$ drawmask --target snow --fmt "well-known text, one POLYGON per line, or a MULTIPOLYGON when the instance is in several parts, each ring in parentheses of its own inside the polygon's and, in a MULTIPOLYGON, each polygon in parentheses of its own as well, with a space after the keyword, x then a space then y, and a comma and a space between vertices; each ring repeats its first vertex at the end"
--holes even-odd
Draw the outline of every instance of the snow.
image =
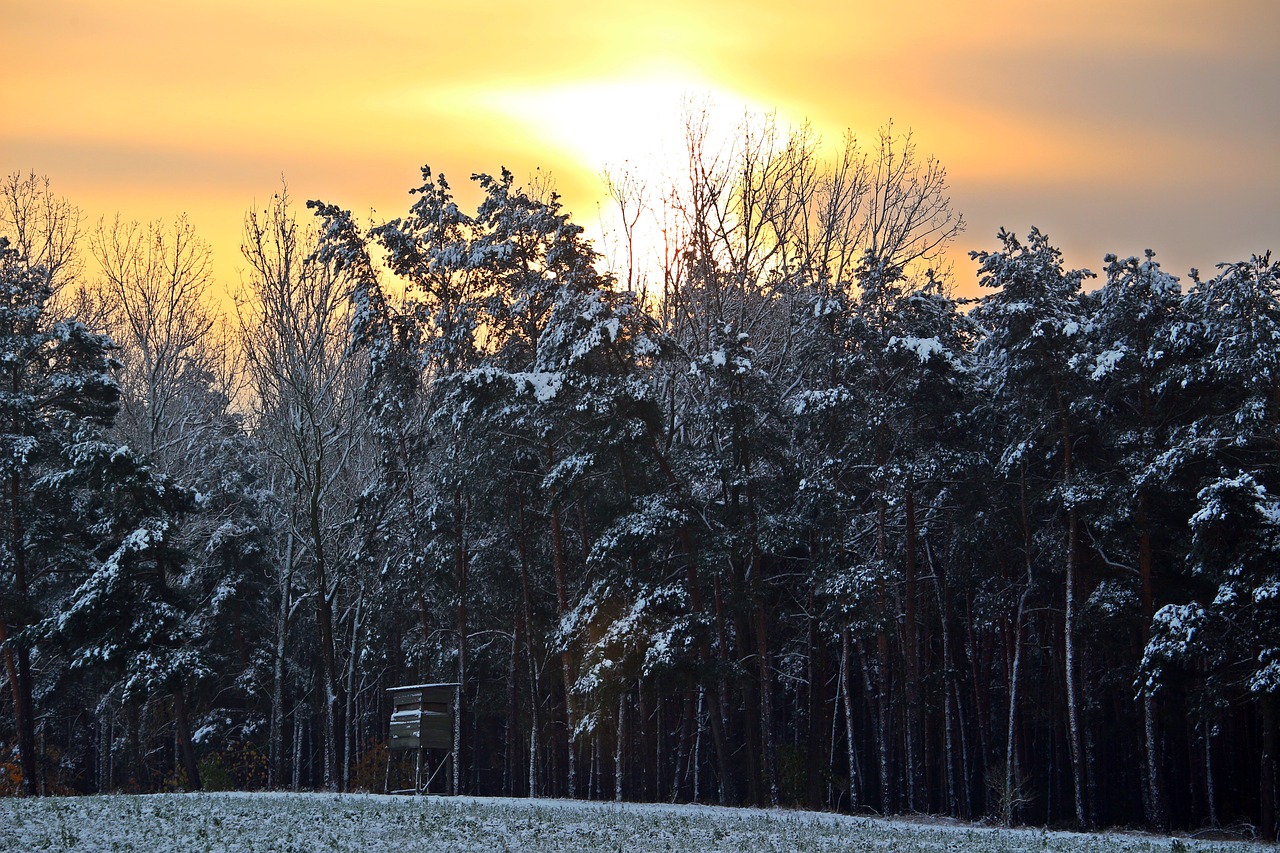
POLYGON ((421 690, 427 688, 456 688, 461 685, 457 682, 430 682, 405 686, 401 686, 393 688, 389 688, 386 692, 395 693, 408 691, 421 690))
POLYGON ((1117 365, 1123 358, 1126 350, 1122 347, 1115 349, 1109 350, 1098 355, 1095 362, 1095 367, 1091 374, 1092 380, 1098 380, 1104 377, 1115 369, 1117 365))
POLYGON ((921 363, 926 363, 934 354, 945 354, 945 349, 941 342, 935 337, 921 338, 909 336, 892 337, 889 342, 889 346, 898 346, 909 351, 914 352, 921 363))
POLYGON ((538 402, 547 402, 555 397, 563 385, 563 375, 558 372, 531 371, 512 374, 518 388, 522 389, 527 385, 533 392, 538 402))
POLYGON ((1165 605, 1154 615, 1152 633, 1161 637, 1164 641, 1183 653, 1194 646, 1196 633, 1205 620, 1204 610, 1197 602, 1184 605, 1165 605))
MULTIPOLYGON (((584 801, 417 797, 357 794, 229 793, 10 799, 0 800, 0 849, 89 851, 104 850, 190 851, 367 851, 371 850, 530 851, 786 850, 983 851, 1168 851, 1169 838, 1138 834, 1049 832, 1037 829, 1001 829, 940 819, 888 820, 821 813, 690 805, 609 803, 584 801)), ((1185 840, 1186 850, 1243 851, 1255 849, 1251 844, 1185 840)))

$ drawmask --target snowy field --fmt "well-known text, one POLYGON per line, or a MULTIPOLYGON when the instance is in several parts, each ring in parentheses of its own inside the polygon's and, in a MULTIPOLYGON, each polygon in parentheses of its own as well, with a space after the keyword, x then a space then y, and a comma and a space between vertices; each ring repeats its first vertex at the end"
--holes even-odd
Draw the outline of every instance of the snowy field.
POLYGON ((579 801, 393 797, 376 795, 274 794, 161 795, 0 800, 0 851, 174 851, 485 851, 735 851, 1025 851, 1259 851, 1260 845, 1216 843, 1127 834, 1091 835, 859 818, 806 812, 687 806, 588 803, 579 801))

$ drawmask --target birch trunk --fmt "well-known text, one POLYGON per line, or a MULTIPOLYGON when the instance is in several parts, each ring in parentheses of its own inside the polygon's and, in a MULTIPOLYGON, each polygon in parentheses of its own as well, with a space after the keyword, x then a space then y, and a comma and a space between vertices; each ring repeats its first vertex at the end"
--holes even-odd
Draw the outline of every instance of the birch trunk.
POLYGON ((467 744, 469 733, 465 732, 468 709, 468 609, 467 605, 468 587, 468 561, 464 525, 464 509, 460 493, 454 493, 454 559, 455 579, 458 598, 456 608, 456 628, 458 659, 458 678, 459 686, 457 694, 451 773, 452 794, 459 794, 463 792, 461 785, 461 766, 463 762, 463 749, 467 744))
POLYGON ((1018 759, 1017 730, 1024 627, 1027 606, 1033 583, 1032 541, 1024 471, 1020 479, 1020 504, 1023 538, 1025 579, 1013 627, 1014 652, 1009 674, 1009 686, 1005 767, 1005 778, 1002 807, 1004 822, 1007 826, 1012 826, 1020 806, 1022 780, 1018 759))
POLYGON ((277 620, 277 633, 273 661, 271 722, 268 775, 268 788, 276 788, 280 783, 283 762, 284 720, 284 667, 289 615, 291 605, 290 596, 292 583, 294 535, 290 532, 287 538, 284 564, 281 568, 280 605, 277 620))
POLYGON ((541 700, 538 663, 533 634, 533 620, 531 594, 529 577, 528 532, 525 521, 525 511, 522 501, 517 510, 519 532, 517 547, 519 558, 522 606, 525 631, 526 653, 529 668, 530 688, 530 731, 528 773, 528 797, 539 797, 538 774, 538 760, 541 732, 539 706, 541 700))
MULTIPOLYGON (((1080 686, 1078 680, 1078 658, 1075 646, 1075 632, 1077 609, 1077 577, 1079 525, 1078 511, 1072 502, 1067 508, 1066 580, 1064 622, 1064 662, 1067 699, 1068 735, 1076 819, 1079 826, 1088 827, 1091 823, 1086 797, 1085 749, 1080 719, 1080 686)), ((1070 489, 1074 484, 1073 440, 1067 408, 1060 388, 1055 388, 1062 456, 1062 472, 1064 484, 1070 489)))
POLYGON ((841 663, 840 688, 845 719, 846 747, 847 759, 850 781, 850 808, 855 811, 862 806, 862 786, 860 778, 854 728, 854 711, 852 691, 852 645, 851 632, 846 626, 841 635, 841 663))
MULTIPOLYGON (((567 648, 560 654, 564 696, 566 724, 567 768, 567 790, 570 799, 576 799, 577 793, 576 740, 575 736, 576 718, 571 692, 573 684, 571 652, 567 648)), ((559 501, 552 500, 550 526, 557 597, 557 616, 562 620, 568 613, 567 573, 559 501)), ((552 463, 551 451, 548 447, 548 469, 552 463)))
POLYGON ((923 776, 919 754, 922 735, 921 712, 922 704, 919 673, 919 650, 917 615, 917 591, 916 564, 917 536, 915 516, 915 502, 913 490, 908 486, 905 496, 904 612, 903 627, 904 635, 905 681, 904 686, 906 699, 905 722, 906 769, 908 804, 909 810, 916 811, 922 808, 918 789, 920 780, 923 776))

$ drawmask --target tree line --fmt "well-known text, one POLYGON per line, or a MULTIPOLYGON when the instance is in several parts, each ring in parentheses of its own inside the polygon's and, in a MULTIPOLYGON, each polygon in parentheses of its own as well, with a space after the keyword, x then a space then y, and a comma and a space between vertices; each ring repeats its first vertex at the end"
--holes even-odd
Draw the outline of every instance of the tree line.
POLYGON ((480 205, 464 213, 445 178, 425 168, 406 216, 368 226, 334 203, 293 204, 285 188, 243 222, 244 275, 231 312, 213 302, 209 249, 188 224, 100 222, 93 229, 41 179, 16 173, 5 180, 0 267, 0 466, 6 522, 0 549, 0 649, 6 700, 0 706, 0 791, 43 793, 214 787, 380 789, 404 761, 387 753, 388 687, 427 681, 461 682, 450 789, 464 793, 780 805, 1069 825, 1245 826, 1275 837, 1276 694, 1280 684, 1280 266, 1266 253, 1181 282, 1145 256, 1106 256, 1101 274, 1069 269, 1044 233, 999 233, 992 250, 975 253, 983 297, 956 299, 942 253, 965 225, 950 201, 945 169, 888 126, 867 148, 851 135, 830 159, 807 131, 746 126, 724 147, 691 120, 683 174, 653 194, 633 172, 609 175, 615 258, 607 265, 547 186, 476 174, 480 205))

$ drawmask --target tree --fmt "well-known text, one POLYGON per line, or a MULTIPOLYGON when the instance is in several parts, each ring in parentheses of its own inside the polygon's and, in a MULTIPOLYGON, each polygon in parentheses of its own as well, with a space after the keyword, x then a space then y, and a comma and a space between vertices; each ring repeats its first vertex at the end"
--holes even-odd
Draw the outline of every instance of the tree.
POLYGON ((67 505, 84 526, 64 538, 61 570, 75 580, 53 599, 50 613, 36 629, 37 635, 60 646, 70 657, 70 672, 85 670, 107 675, 107 683, 119 687, 121 703, 141 702, 158 693, 172 696, 177 745, 188 788, 201 789, 186 694, 213 673, 192 629, 192 616, 200 603, 185 596, 176 583, 186 559, 174 536, 178 517, 192 508, 192 493, 153 471, 127 448, 89 436, 81 436, 68 453, 75 468, 50 477, 42 484, 67 505))
POLYGON ((454 743, 453 790, 462 791, 461 765, 471 753, 469 644, 470 554, 466 481, 473 472, 457 419, 442 413, 445 386, 458 372, 474 366, 479 356, 480 296, 487 295, 472 252, 473 221, 458 209, 446 179, 422 168, 423 184, 412 192, 419 196, 406 218, 393 220, 360 235, 348 213, 334 206, 310 203, 325 223, 325 251, 355 273, 353 342, 369 355, 363 398, 372 431, 381 446, 377 487, 367 492, 362 520, 370 557, 383 565, 391 595, 404 594, 416 602, 424 649, 433 639, 428 599, 435 588, 453 597, 459 695, 454 743), (383 247, 390 268, 406 286, 403 300, 393 299, 382 287, 369 256, 369 239, 383 247), (433 557, 451 568, 452 590, 433 570, 433 557))
POLYGON ((125 440, 172 474, 188 458, 185 440, 213 417, 213 413, 192 408, 200 398, 190 393, 194 387, 207 386, 220 379, 219 351, 228 349, 214 340, 215 316, 208 306, 208 295, 212 282, 211 251, 183 216, 170 227, 159 221, 143 226, 138 223, 124 223, 118 217, 109 225, 100 221, 89 242, 103 274, 101 298, 110 303, 116 315, 109 329, 115 342, 120 345, 122 410, 117 429, 125 440))
POLYGON ((110 343, 75 321, 51 322, 45 310, 53 293, 47 272, 30 264, 0 236, 0 367, 3 371, 3 388, 0 392, 0 476, 3 480, 6 525, 0 557, 4 593, 0 598, 0 641, 14 706, 14 715, 26 791, 36 793, 39 770, 36 752, 32 659, 34 637, 27 631, 49 612, 61 583, 63 525, 76 523, 58 505, 49 478, 65 479, 79 464, 74 448, 96 430, 110 425, 120 393, 111 373, 110 343))
POLYGON ((5 176, 0 185, 0 233, 6 234, 21 263, 31 270, 38 270, 50 290, 48 309, 56 316, 63 316, 66 312, 61 306, 65 300, 59 300, 62 291, 77 284, 82 268, 79 243, 81 236, 81 211, 65 198, 54 195, 49 178, 29 172, 25 177, 20 171, 5 176))
MULTIPOLYGON (((1085 365, 1101 403, 1102 440, 1107 452, 1096 455, 1094 476, 1110 494, 1101 505, 1113 510, 1096 518, 1100 531, 1114 546, 1102 556, 1118 570, 1124 565, 1111 560, 1136 556, 1140 614, 1116 614, 1140 617, 1141 641, 1145 647, 1156 608, 1156 562, 1184 543, 1155 541, 1161 532, 1177 528, 1175 508, 1184 505, 1178 473, 1165 463, 1172 434, 1185 418, 1186 396, 1177 376, 1185 364, 1186 346, 1178 336, 1187 319, 1177 279, 1164 272, 1149 251, 1143 259, 1106 256, 1106 282, 1091 298, 1092 365, 1085 365)), ((1142 691, 1145 805, 1148 825, 1167 829, 1169 817, 1162 762, 1157 702, 1153 691, 1142 691)), ((1099 589, 1121 595, 1130 588, 1133 572, 1106 580, 1099 589)))
MULTIPOLYGON (((1144 695, 1159 695, 1175 673, 1197 665, 1204 667, 1201 713, 1215 716, 1238 702, 1256 708, 1261 729, 1258 775, 1258 813, 1264 838, 1276 837, 1276 696, 1280 689, 1280 614, 1275 555, 1280 547, 1277 525, 1276 437, 1280 427, 1280 266, 1265 255, 1223 266, 1215 278, 1195 281, 1186 301, 1189 321, 1184 329, 1198 358, 1185 367, 1179 383, 1198 395, 1194 413, 1174 433, 1160 464, 1166 469, 1191 471, 1198 485, 1188 523, 1191 537, 1186 556, 1195 594, 1190 601, 1169 603, 1155 613, 1143 661, 1140 685, 1144 695)), ((1209 814, 1217 815, 1210 792, 1209 814)))
MULTIPOLYGON (((971 253, 979 263, 980 284, 993 290, 973 312, 986 331, 977 355, 1008 419, 999 454, 1005 472, 1026 466, 1053 479, 1048 496, 1065 517, 1066 539, 1062 546, 1065 581, 1063 637, 1068 730, 1076 819, 1082 827, 1092 824, 1092 808, 1086 797, 1086 739, 1081 714, 1080 666, 1076 650, 1076 621, 1079 604, 1080 507, 1088 498, 1080 482, 1076 446, 1086 429, 1088 396, 1080 392, 1080 355, 1084 339, 1084 319, 1080 297, 1081 283, 1092 274, 1085 270, 1063 271, 1060 253, 1038 229, 1032 229, 1025 244, 1002 228, 998 236, 1003 245, 1000 251, 971 253), (1044 471, 1046 461, 1058 468, 1056 475, 1044 471)), ((1018 698, 1018 653, 1010 679, 1006 790, 1016 788, 1014 737, 1018 698)), ((1032 582, 1032 542, 1025 541, 1027 573, 1016 633, 1021 638, 1021 617, 1032 582)))
MULTIPOLYGON (((349 577, 351 547, 349 522, 361 487, 356 461, 363 425, 355 392, 358 363, 347 341, 351 281, 339 265, 323 263, 313 252, 314 238, 300 228, 292 212, 287 192, 280 192, 264 212, 252 211, 246 216, 243 253, 250 267, 249 280, 238 304, 240 337, 244 346, 250 387, 254 395, 253 430, 260 438, 270 461, 286 541, 281 548, 281 619, 276 631, 286 633, 294 560, 311 567, 310 590, 319 637, 322 724, 324 737, 323 786, 335 789, 344 783, 345 702, 336 620, 349 577)), ((278 643, 276 671, 278 680, 281 648, 278 643)))
MULTIPOLYGON (((266 557, 267 522, 261 483, 262 465, 231 405, 238 392, 237 346, 209 301, 212 282, 210 249, 183 217, 170 226, 158 221, 145 226, 115 219, 110 225, 101 222, 91 236, 91 248, 103 275, 96 297, 109 306, 107 326, 118 347, 121 412, 112 430, 115 437, 141 454, 151 468, 199 497, 165 537, 185 556, 168 567, 167 588, 191 602, 185 627, 187 648, 222 676, 220 689, 205 694, 222 696, 227 705, 211 708, 212 728, 222 733, 232 719, 251 728, 258 709, 250 707, 262 681, 253 649, 265 631, 265 619, 252 613, 250 600, 268 596, 266 557)), ((176 691, 174 697, 187 711, 186 697, 176 691)))

